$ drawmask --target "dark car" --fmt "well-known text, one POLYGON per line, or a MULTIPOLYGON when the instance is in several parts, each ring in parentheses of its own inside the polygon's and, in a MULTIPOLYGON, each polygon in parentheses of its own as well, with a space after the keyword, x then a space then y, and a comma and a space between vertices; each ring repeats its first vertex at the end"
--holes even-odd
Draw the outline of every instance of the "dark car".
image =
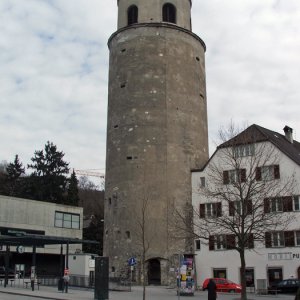
POLYGON ((300 280, 294 279, 285 279, 269 287, 269 293, 277 293, 275 292, 284 293, 296 293, 298 289, 300 286, 300 280))
POLYGON ((209 278, 205 279, 202 285, 202 289, 205 290, 207 289, 207 285, 210 279, 214 280, 216 284, 217 290, 219 292, 230 292, 241 293, 241 285, 235 283, 227 279, 223 278, 209 278))

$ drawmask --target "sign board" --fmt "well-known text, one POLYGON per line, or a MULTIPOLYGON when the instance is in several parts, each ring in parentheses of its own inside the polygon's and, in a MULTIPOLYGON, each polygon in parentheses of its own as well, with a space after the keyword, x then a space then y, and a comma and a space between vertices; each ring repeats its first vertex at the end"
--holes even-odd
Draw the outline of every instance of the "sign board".
POLYGON ((136 261, 135 257, 131 257, 130 259, 129 257, 128 264, 129 266, 133 266, 136 265, 136 261))

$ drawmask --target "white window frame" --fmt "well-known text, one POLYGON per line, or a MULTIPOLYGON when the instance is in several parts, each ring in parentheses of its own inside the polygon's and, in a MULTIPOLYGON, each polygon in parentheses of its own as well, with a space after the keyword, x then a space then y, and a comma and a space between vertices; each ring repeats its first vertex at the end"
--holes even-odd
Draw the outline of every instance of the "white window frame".
POLYGON ((273 212, 283 212, 283 199, 280 197, 276 197, 278 198, 271 198, 270 201, 270 211, 273 212))
POLYGON ((246 145, 241 145, 234 147, 233 148, 233 153, 235 158, 240 157, 254 156, 255 152, 255 148, 254 144, 244 144, 246 145))
POLYGON ((285 246, 284 233, 283 231, 279 231, 277 232, 273 232, 271 233, 272 247, 283 247, 285 246))
POLYGON ((214 238, 214 249, 217 250, 225 250, 226 248, 226 235, 215 235, 214 238))
POLYGON ((295 242, 295 246, 300 246, 300 231, 295 231, 294 234, 295 235, 294 238, 295 242))
POLYGON ((300 196, 298 195, 297 195, 293 197, 293 210, 296 211, 300 211, 300 196))
POLYGON ((200 251, 201 249, 201 243, 200 239, 196 239, 195 242, 195 249, 196 251, 200 251))
POLYGON ((270 165, 272 166, 262 166, 261 169, 261 176, 262 180, 267 181, 273 180, 275 179, 274 174, 274 165, 270 165))

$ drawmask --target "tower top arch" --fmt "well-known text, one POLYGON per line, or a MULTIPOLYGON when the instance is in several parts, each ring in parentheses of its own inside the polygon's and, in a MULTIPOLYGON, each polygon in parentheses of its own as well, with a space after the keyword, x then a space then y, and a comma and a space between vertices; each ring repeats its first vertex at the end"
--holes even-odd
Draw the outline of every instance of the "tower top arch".
POLYGON ((133 24, 144 23, 171 23, 191 31, 191 12, 192 0, 118 0, 118 29, 123 28, 129 26, 133 24))

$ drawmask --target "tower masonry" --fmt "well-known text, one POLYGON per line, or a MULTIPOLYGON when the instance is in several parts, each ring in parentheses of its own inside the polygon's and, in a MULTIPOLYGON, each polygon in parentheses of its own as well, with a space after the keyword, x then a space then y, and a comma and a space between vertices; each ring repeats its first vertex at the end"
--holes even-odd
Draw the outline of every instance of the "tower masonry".
POLYGON ((104 255, 110 258, 110 276, 125 276, 128 271, 128 259, 134 257, 137 261, 133 276, 137 281, 146 279, 147 283, 170 284, 175 278, 174 270, 178 263, 178 255, 193 251, 193 243, 187 238, 177 236, 176 219, 177 212, 183 212, 191 200, 191 182, 190 170, 202 167, 208 158, 207 107, 205 75, 205 43, 191 31, 191 0, 118 0, 118 30, 112 34, 108 42, 110 52, 108 105, 105 204, 104 255), (143 262, 145 262, 145 276, 141 276, 143 262))

